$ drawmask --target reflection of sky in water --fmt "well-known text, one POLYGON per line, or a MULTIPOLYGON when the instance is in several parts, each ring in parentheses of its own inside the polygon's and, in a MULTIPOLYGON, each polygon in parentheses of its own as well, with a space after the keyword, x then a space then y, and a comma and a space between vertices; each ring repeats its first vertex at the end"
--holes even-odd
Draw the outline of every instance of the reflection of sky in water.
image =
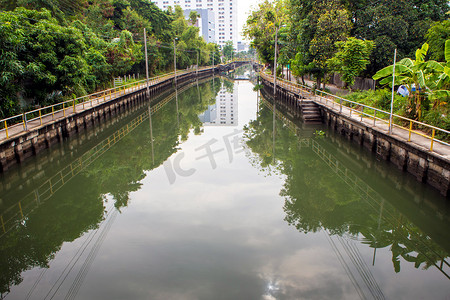
MULTIPOLYGON (((78 299, 286 299, 360 299, 355 286, 330 244, 330 238, 325 231, 301 233, 284 220, 286 214, 283 210, 284 198, 279 195, 285 180, 284 175, 267 176, 249 163, 248 153, 235 154, 231 163, 226 150, 213 155, 218 167, 213 169, 208 159, 199 159, 195 149, 213 139, 219 140, 213 147, 224 147, 222 137, 234 131, 235 127, 205 127, 202 135, 190 134, 189 139, 181 144, 178 153, 186 153, 180 165, 184 169, 195 168, 195 173, 186 177, 178 176, 173 184, 169 183, 165 168, 161 166, 147 173, 140 190, 131 194, 128 207, 122 208, 111 228, 77 295, 78 299)), ((357 240, 345 239, 359 254, 387 298, 396 299, 444 298, 450 291, 447 280, 433 268, 426 271, 415 269, 411 263, 402 262, 402 271, 396 274, 393 269, 391 253, 387 247, 377 250, 376 264, 372 267, 373 249, 357 240)), ((255 117, 256 97, 249 83, 239 83, 240 97, 239 110, 239 124, 246 124, 255 117)), ((62 269, 79 246, 80 241, 65 244, 57 254, 50 266, 62 269)), ((30 270, 23 284, 31 287, 39 273, 35 270, 30 270)), ((51 285, 58 276, 52 273, 44 276, 43 284, 51 285)), ((11 299, 23 299, 28 289, 23 292, 13 293, 11 299)), ((370 291, 362 286, 362 290, 370 300, 370 291)), ((70 282, 60 290, 65 293, 70 286, 70 282)), ((337 237, 331 235, 331 242, 339 243, 337 237)), ((358 276, 354 267, 350 265, 348 269, 358 276)), ((46 288, 36 290, 45 294, 46 288)), ((345 255, 342 247, 338 247, 341 254, 345 255)), ((350 263, 348 257, 344 257, 346 263, 350 263)))

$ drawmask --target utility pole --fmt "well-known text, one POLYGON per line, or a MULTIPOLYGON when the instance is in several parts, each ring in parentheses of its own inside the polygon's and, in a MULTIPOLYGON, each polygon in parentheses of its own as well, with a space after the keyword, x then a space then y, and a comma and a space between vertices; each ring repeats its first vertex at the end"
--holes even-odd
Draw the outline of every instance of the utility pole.
POLYGON ((280 28, 281 27, 285 27, 285 25, 281 26, 280 24, 278 27, 274 27, 276 28, 275 45, 274 63, 274 72, 273 76, 274 80, 274 99, 275 101, 276 91, 276 80, 277 56, 277 37, 278 31, 280 28))
POLYGON ((177 81, 176 68, 176 39, 178 38, 174 38, 173 42, 174 46, 174 78, 175 86, 177 85, 177 81))
MULTIPOLYGON (((396 55, 397 49, 395 49, 394 51, 394 55, 393 74, 392 86, 391 105, 390 113, 389 126, 389 134, 392 134, 393 120, 393 106, 394 96, 394 92, 395 86, 394 88, 395 78, 395 73, 396 55)), ((417 87, 416 88, 417 90, 417 87)))
POLYGON ((147 97, 150 97, 149 88, 149 78, 148 61, 147 45, 146 32, 146 28, 144 28, 144 37, 145 51, 146 69, 146 81, 147 97))
POLYGON ((277 59, 277 36, 279 27, 276 27, 275 45, 274 62, 273 79, 274 90, 273 91, 274 100, 275 102, 276 90, 276 77, 277 59))

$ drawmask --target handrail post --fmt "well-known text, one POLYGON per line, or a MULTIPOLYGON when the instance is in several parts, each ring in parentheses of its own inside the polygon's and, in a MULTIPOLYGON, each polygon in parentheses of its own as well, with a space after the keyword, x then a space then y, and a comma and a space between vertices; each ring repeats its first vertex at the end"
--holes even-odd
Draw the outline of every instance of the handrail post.
POLYGON ((5 224, 4 225, 3 215, 1 215, 0 218, 2 226, 3 232, 6 233, 5 224))
POLYGON ((22 208, 20 201, 19 200, 18 204, 22 219, 24 218, 24 216, 22 208))
POLYGON ((6 119, 4 122, 6 135, 6 138, 9 138, 8 130, 7 125, 6 119))
POLYGON ((376 115, 377 111, 375 110, 374 110, 374 120, 373 125, 375 128, 376 124, 375 126, 376 119, 376 115))
POLYGON ((342 99, 340 99, 340 114, 342 114, 342 99))
POLYGON ((39 110, 40 126, 41 124, 42 126, 42 119, 41 110, 39 110))
POLYGON ((411 140, 412 126, 412 121, 410 121, 409 134, 408 142, 412 141, 411 140))
POLYGON ((75 104, 75 99, 73 99, 73 113, 77 112, 76 111, 75 104))
POLYGON ((63 101, 63 115, 65 118, 65 104, 63 101))
POLYGON ((54 106, 52 106, 52 119, 54 119, 54 106))
POLYGON ((430 152, 434 151, 433 150, 433 146, 435 133, 435 129, 433 128, 432 132, 431 143, 430 148, 430 152))
POLYGON ((22 116, 23 120, 23 124, 24 130, 27 130, 27 124, 26 113, 24 112, 22 116))

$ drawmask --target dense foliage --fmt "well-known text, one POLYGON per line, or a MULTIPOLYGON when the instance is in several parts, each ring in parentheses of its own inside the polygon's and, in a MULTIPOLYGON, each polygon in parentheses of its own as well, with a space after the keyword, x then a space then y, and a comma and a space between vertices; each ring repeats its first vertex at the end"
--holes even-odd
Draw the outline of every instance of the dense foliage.
POLYGON ((413 0, 391 1, 384 0, 380 1, 324 0, 319 1, 303 0, 280 0, 272 3, 267 1, 261 3, 258 7, 248 18, 244 32, 252 41, 263 61, 272 64, 275 27, 275 22, 280 26, 285 26, 285 33, 278 37, 281 48, 286 47, 292 50, 285 53, 292 61, 299 52, 302 56, 302 65, 306 66, 310 64, 310 73, 315 73, 319 77, 327 71, 326 60, 332 57, 336 50, 335 41, 345 41, 349 37, 354 37, 358 39, 374 41, 374 50, 370 57, 369 64, 366 71, 366 75, 371 76, 377 71, 392 62, 394 48, 398 49, 400 59, 413 56, 416 48, 421 46, 428 39, 436 40, 436 44, 443 45, 441 36, 448 26, 445 20, 449 6, 447 1, 439 0, 419 1, 413 0), (426 35, 429 28, 433 33, 426 35))
MULTIPOLYGON (((349 0, 279 0, 274 2, 264 1, 248 17, 244 32, 251 40, 261 59, 272 69, 274 62, 275 33, 279 30, 277 43, 280 50, 278 63, 285 66, 289 64, 293 75, 304 83, 304 75, 310 75, 316 80, 315 87, 322 88, 327 79, 327 74, 338 72, 348 88, 352 85, 356 76, 371 77, 375 75, 374 79, 385 79, 380 81, 381 87, 389 87, 387 83, 392 82, 392 66, 385 68, 393 63, 394 49, 397 49, 397 63, 396 72, 399 76, 395 82, 396 86, 405 85, 409 92, 399 113, 407 117, 441 126, 448 130, 449 100, 450 52, 447 58, 445 44, 450 37, 450 24, 446 14, 449 10, 449 2, 442 0, 428 0, 424 1, 410 0, 393 1, 349 0), (420 53, 418 60, 416 50, 420 53), (426 41, 426 49, 422 48, 426 41)), ((366 97, 365 102, 372 101, 366 97)))
POLYGON ((36 1, 22 0, 16 1, 0 0, 0 45, 2 52, 0 59, 0 118, 10 116, 32 107, 38 107, 59 102, 65 99, 79 96, 109 86, 113 77, 122 76, 131 73, 145 75, 144 42, 144 27, 147 32, 147 37, 150 75, 173 70, 174 64, 174 39, 177 47, 177 68, 186 68, 197 64, 197 54, 200 65, 212 64, 213 56, 216 64, 220 61, 220 51, 217 45, 206 43, 199 35, 199 28, 192 26, 186 20, 180 7, 167 11, 162 11, 149 0, 116 0, 36 1))

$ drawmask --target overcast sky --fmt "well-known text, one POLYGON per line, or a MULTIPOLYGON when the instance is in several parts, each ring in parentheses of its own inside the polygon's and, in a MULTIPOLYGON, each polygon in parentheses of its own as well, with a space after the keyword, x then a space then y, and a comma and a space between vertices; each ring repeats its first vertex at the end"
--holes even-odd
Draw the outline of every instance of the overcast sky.
POLYGON ((256 8, 258 4, 264 0, 237 0, 238 8, 238 26, 239 34, 238 41, 240 41, 244 39, 242 35, 242 30, 247 18, 252 10, 256 9, 256 8))

